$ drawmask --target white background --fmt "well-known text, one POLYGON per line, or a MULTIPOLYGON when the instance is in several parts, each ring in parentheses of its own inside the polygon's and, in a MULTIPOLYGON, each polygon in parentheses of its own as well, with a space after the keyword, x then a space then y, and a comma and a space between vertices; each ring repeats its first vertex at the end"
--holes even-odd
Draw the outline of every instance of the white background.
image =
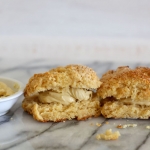
POLYGON ((59 60, 62 59, 89 60, 116 61, 136 61, 149 62, 150 50, 150 0, 75 0, 23 0, 25 1, 17 0, 0 0, 0 57, 3 58, 31 58, 29 59, 38 58, 46 58, 59 60))

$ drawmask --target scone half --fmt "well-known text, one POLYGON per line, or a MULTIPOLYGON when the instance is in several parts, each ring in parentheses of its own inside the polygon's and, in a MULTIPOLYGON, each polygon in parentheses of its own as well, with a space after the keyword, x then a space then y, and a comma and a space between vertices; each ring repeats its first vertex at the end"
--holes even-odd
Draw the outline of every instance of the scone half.
POLYGON ((115 71, 111 70, 106 73, 102 76, 101 81, 103 82, 100 88, 98 88, 97 93, 101 100, 101 112, 104 117, 109 118, 133 118, 148 119, 150 116, 150 68, 142 67, 138 67, 135 69, 131 69, 127 66, 122 66, 124 67, 120 67, 115 71))
POLYGON ((78 120, 84 120, 90 117, 98 117, 100 114, 100 103, 98 98, 94 95, 93 90, 98 88, 101 84, 98 77, 94 71, 90 68, 85 66, 79 65, 69 65, 65 67, 60 67, 56 68, 44 73, 36 74, 32 77, 30 79, 24 91, 25 98, 22 103, 23 109, 31 114, 37 120, 43 122, 52 121, 57 122, 66 120, 70 120, 75 118, 78 120))

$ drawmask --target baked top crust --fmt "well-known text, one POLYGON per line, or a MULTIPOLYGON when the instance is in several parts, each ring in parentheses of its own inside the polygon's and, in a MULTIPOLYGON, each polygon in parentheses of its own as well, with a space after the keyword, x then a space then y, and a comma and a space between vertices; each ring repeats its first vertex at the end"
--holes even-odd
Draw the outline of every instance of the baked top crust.
POLYGON ((24 92, 24 96, 27 97, 29 97, 39 92, 43 92, 52 89, 56 91, 60 89, 61 88, 65 88, 69 87, 78 88, 93 89, 97 89, 101 84, 98 77, 94 71, 90 68, 86 66, 78 65, 69 65, 65 67, 58 67, 47 72, 43 73, 36 74, 30 78, 28 83, 25 88, 24 92))
POLYGON ((113 97, 117 99, 117 100, 121 100, 123 98, 130 98, 135 101, 141 101, 143 100, 150 101, 150 68, 144 67, 136 67, 138 68, 131 70, 128 66, 124 66, 122 67, 118 67, 116 71, 111 70, 105 73, 100 80, 102 81, 102 85, 98 88, 97 92, 98 96, 104 99, 108 97, 113 97))

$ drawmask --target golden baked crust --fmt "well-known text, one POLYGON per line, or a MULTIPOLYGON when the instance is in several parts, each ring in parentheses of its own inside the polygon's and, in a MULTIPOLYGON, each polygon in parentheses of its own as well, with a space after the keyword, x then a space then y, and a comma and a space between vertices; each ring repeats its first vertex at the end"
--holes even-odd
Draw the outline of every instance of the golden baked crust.
POLYGON ((99 89, 97 91, 98 96, 104 99, 108 97, 113 97, 117 99, 117 100, 121 100, 121 98, 130 98, 135 101, 141 101, 143 100, 150 101, 150 68, 143 67, 139 67, 133 70, 128 67, 129 66, 126 66, 122 67, 117 67, 119 68, 115 71, 111 70, 106 73, 102 76, 101 81, 103 82, 99 89))
POLYGON ((58 67, 49 71, 44 73, 36 74, 32 77, 30 79, 24 91, 24 96, 27 97, 31 96, 39 92, 44 91, 50 90, 52 89, 57 91, 60 88, 72 87, 75 88, 96 89, 100 86, 101 82, 100 82, 98 77, 94 71, 90 68, 85 66, 79 65, 69 65, 65 67, 58 67))
POLYGON ((91 100, 71 103, 69 105, 65 105, 55 102, 47 104, 40 103, 36 97, 34 99, 30 100, 24 99, 23 103, 22 104, 23 109, 32 115, 33 115, 33 118, 39 121, 44 122, 51 121, 58 122, 66 120, 70 120, 75 118, 78 120, 85 120, 88 118, 92 117, 96 117, 100 116, 100 103, 98 99, 96 97, 91 100))
POLYGON ((142 119, 149 119, 150 117, 150 106, 142 105, 127 104, 123 103, 120 101, 116 100, 112 101, 111 99, 111 101, 107 100, 101 108, 101 114, 106 118, 130 118, 139 119, 137 118, 142 119))

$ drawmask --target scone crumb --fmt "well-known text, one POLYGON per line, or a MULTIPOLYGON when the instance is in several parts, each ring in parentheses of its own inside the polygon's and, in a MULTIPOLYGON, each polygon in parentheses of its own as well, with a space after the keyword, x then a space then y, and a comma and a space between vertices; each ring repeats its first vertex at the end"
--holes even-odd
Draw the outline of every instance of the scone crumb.
POLYGON ((97 134, 96 139, 98 140, 102 140, 100 139, 105 140, 115 140, 119 138, 119 136, 121 136, 119 131, 117 131, 113 133, 112 130, 113 129, 110 129, 106 130, 104 134, 97 134))
POLYGON ((123 125, 119 124, 118 126, 117 124, 117 128, 121 128, 120 129, 128 127, 126 126, 128 125, 123 125))
POLYGON ((100 127, 102 125, 100 123, 96 123, 96 126, 100 127))
POLYGON ((109 124, 109 122, 107 121, 104 123, 109 124))
POLYGON ((150 126, 146 126, 146 129, 150 129, 150 126))
POLYGON ((92 126, 93 124, 94 123, 89 124, 92 126))
POLYGON ((137 124, 128 124, 129 127, 137 127, 137 124))
POLYGON ((66 122, 64 121, 63 121, 64 123, 66 122))
POLYGON ((118 128, 122 128, 120 129, 124 128, 131 127, 136 127, 138 125, 136 124, 127 124, 123 125, 119 124, 117 127, 118 128))

